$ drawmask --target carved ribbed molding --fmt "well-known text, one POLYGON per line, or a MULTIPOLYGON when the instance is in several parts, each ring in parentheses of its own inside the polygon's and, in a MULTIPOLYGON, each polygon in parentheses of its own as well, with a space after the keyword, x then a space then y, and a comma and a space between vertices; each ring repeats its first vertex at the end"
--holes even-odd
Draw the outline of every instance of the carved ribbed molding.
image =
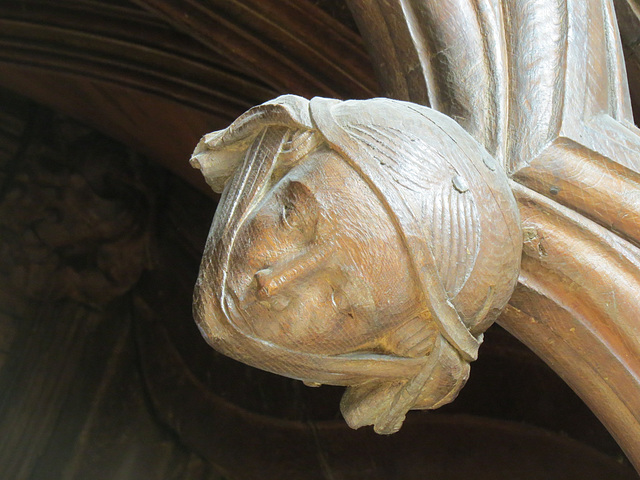
POLYGON ((176 31, 161 20, 131 4, 92 1, 78 2, 3 2, 0 6, 0 84, 4 85, 92 124, 198 184, 179 158, 188 155, 192 143, 208 128, 226 123, 241 110, 272 95, 274 91, 258 79, 252 78, 191 38, 176 31))
POLYGON ((369 60, 359 36, 310 1, 288 0, 249 0, 238 2, 215 0, 200 1, 190 0, 133 0, 138 4, 158 13, 168 22, 205 45, 232 64, 240 66, 247 72, 251 72, 281 93, 296 93, 306 96, 321 95, 348 98, 364 98, 376 95, 377 84, 370 70, 369 60))
POLYGON ((155 17, 133 6, 120 6, 102 2, 42 2, 37 1, 5 2, 0 6, 0 59, 6 62, 17 63, 94 79, 102 80, 122 86, 153 93, 199 110, 208 111, 222 117, 229 117, 240 108, 246 107, 273 91, 258 80, 252 79, 228 63, 225 59, 186 36, 177 32, 155 17))

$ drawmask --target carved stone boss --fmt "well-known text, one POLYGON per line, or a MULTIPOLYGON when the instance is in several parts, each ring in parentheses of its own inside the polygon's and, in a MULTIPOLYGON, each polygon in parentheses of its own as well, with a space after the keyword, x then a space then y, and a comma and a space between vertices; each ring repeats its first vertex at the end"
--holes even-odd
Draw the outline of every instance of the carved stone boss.
POLYGON ((225 130, 205 135, 191 158, 214 190, 223 192, 206 247, 195 292, 194 313, 205 339, 217 350, 252 365, 313 384, 347 385, 340 409, 351 427, 373 424, 379 434, 397 431, 409 409, 435 408, 453 400, 469 376, 469 363, 476 359, 483 332, 504 312, 498 321, 527 344, 563 376, 601 418, 638 468, 640 460, 640 323, 637 318, 640 301, 640 135, 633 123, 613 7, 609 0, 472 0, 372 2, 353 0, 349 4, 380 67, 380 78, 389 95, 432 106, 387 99, 352 101, 284 96, 249 110, 225 130))

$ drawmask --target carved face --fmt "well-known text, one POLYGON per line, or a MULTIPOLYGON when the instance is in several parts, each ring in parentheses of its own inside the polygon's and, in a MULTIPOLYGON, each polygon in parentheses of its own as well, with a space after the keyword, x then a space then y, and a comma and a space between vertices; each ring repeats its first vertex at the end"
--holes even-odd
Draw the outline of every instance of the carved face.
POLYGON ((336 354, 362 350, 385 351, 385 334, 401 323, 411 319, 417 307, 415 281, 411 275, 406 250, 381 203, 363 180, 333 150, 323 147, 312 153, 302 162, 291 170, 266 194, 240 227, 230 258, 227 286, 228 302, 233 322, 247 334, 296 351, 336 354))
POLYGON ((348 386, 340 408, 351 427, 373 424, 378 433, 396 432, 409 408, 435 408, 453 400, 469 374, 469 362, 475 359, 483 333, 512 294, 518 275, 522 239, 518 210, 505 172, 494 166, 487 152, 454 121, 428 108, 387 99, 341 101, 319 98, 309 100, 287 95, 248 110, 227 129, 204 136, 191 160, 217 192, 226 187, 210 232, 194 297, 194 315, 207 341, 220 352, 265 370, 310 382, 348 386))

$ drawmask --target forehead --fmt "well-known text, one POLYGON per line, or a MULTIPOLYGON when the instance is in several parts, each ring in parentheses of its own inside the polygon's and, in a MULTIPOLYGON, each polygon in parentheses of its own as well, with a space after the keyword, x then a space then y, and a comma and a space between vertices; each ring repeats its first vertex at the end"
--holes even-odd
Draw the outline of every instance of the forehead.
POLYGON ((323 198, 333 198, 337 199, 350 197, 352 202, 354 196, 372 196, 373 194, 364 181, 353 168, 351 168, 337 152, 325 146, 310 153, 302 162, 291 169, 277 186, 284 187, 294 181, 304 184, 319 200, 323 198))

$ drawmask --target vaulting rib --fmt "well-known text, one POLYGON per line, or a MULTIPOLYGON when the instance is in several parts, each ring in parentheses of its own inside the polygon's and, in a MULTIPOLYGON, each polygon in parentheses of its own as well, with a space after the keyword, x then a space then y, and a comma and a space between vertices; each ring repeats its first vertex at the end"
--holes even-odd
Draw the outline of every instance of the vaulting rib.
MULTIPOLYGON (((638 295, 619 264, 630 255, 638 259, 640 204, 636 194, 640 180, 640 131, 633 125, 624 62, 611 0, 445 0, 349 1, 371 52, 388 95, 423 103, 428 96, 431 106, 456 119, 504 165, 512 176, 525 232, 525 250, 519 288, 499 322, 531 348, 571 385, 606 425, 640 472, 640 418, 637 414, 637 398, 640 393, 640 368, 633 359, 638 357, 638 295), (372 15, 384 20, 375 22, 365 10, 365 4, 375 3, 372 15), (596 264, 604 276, 600 282, 594 272, 596 264), (579 311, 575 306, 588 305, 589 310, 579 311)), ((636 279, 640 270, 634 262, 625 264, 636 279)))
POLYGON ((504 158, 504 150, 507 113, 507 77, 504 46, 502 12, 496 0, 450 0, 436 1, 402 0, 385 1, 381 0, 349 0, 349 5, 375 61, 374 66, 378 71, 380 81, 387 96, 431 106, 455 119, 500 161, 504 158))

